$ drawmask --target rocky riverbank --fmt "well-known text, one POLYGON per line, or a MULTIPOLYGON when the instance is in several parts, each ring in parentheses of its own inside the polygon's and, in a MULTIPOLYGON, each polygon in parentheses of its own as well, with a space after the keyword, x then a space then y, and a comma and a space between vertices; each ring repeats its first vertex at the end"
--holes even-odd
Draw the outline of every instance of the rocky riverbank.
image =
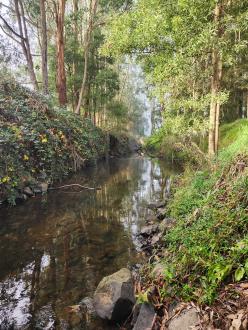
POLYGON ((248 322, 247 241, 247 215, 244 210, 247 205, 247 173, 248 163, 246 153, 240 154, 240 143, 237 151, 233 146, 220 155, 220 159, 214 171, 200 171, 182 176, 178 183, 178 187, 173 189, 173 198, 169 198, 149 204, 148 208, 152 211, 146 220, 146 224, 137 235, 137 244, 142 252, 146 255, 147 261, 133 274, 134 288, 136 299, 132 314, 123 326, 124 329, 145 330, 149 329, 156 330, 166 329, 173 330, 206 329, 210 330, 223 329, 247 330, 248 322), (223 247, 226 253, 223 258, 223 247), (224 156, 229 157, 227 162, 224 156))

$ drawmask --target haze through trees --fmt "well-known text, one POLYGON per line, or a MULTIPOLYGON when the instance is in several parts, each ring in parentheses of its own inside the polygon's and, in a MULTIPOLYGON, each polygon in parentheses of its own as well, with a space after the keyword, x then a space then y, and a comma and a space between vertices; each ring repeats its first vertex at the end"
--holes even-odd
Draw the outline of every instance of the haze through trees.
POLYGON ((219 122, 246 116, 248 107, 247 96, 248 78, 246 69, 247 63, 248 2, 239 0, 212 0, 208 1, 172 0, 168 1, 150 0, 140 0, 135 2, 130 11, 114 17, 108 32, 108 39, 105 45, 105 54, 111 54, 116 57, 125 54, 135 54, 146 72, 149 81, 154 87, 155 94, 160 101, 163 112, 165 133, 184 135, 190 138, 208 131, 209 137, 208 149, 210 157, 218 151, 219 129, 219 122))
POLYGON ((1 0, 0 5, 0 22, 1 34, 0 45, 3 52, 1 59, 3 67, 7 62, 10 70, 16 72, 17 78, 23 77, 22 82, 51 97, 57 105, 70 109, 76 113, 89 118, 97 125, 104 127, 118 126, 120 118, 126 123, 135 116, 123 92, 125 75, 120 64, 126 62, 128 56, 135 59, 142 67, 150 90, 160 106, 163 117, 163 134, 181 135, 189 139, 208 133, 208 154, 212 156, 218 151, 219 129, 220 122, 233 120, 240 117, 248 117, 248 57, 247 53, 248 29, 248 0, 211 0, 207 1, 173 0, 166 1, 154 0, 86 0, 1 0))

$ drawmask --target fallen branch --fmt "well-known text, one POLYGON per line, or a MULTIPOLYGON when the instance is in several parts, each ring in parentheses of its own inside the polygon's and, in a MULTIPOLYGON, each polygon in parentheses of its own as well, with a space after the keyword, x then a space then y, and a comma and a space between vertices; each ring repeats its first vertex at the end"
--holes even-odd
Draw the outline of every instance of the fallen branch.
POLYGON ((83 189, 92 190, 101 190, 101 188, 99 187, 95 188, 93 187, 89 187, 78 184, 67 184, 69 185, 65 185, 57 187, 51 187, 47 189, 52 190, 56 190, 61 189, 74 187, 78 187, 83 189))

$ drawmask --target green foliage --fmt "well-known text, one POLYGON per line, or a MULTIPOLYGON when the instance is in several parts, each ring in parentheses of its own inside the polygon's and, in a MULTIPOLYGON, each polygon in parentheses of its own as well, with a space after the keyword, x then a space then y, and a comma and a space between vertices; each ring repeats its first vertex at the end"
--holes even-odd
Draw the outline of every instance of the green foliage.
POLYGON ((6 80, 2 77, 0 88, 0 124, 1 128, 0 133, 0 150, 1 154, 0 163, 0 195, 1 199, 8 198, 10 202, 14 202, 19 193, 19 189, 29 182, 33 182, 42 178, 50 182, 61 179, 65 175, 83 165, 85 161, 97 158, 104 155, 106 148, 106 140, 104 135, 100 130, 93 126, 90 120, 84 120, 70 112, 60 109, 54 110, 47 100, 43 97, 32 92, 20 86, 13 81, 6 80))
POLYGON ((220 130, 220 148, 222 149, 228 146, 234 142, 237 138, 239 135, 239 139, 241 134, 245 136, 242 138, 246 138, 248 123, 247 119, 243 119, 241 120, 237 120, 231 123, 221 125, 220 130))
MULTIPOLYGON (((235 130, 237 134, 234 142, 222 150, 212 169, 206 169, 194 173, 188 171, 181 177, 179 187, 175 189, 174 195, 168 206, 169 215, 177 219, 177 224, 164 236, 165 248, 167 252, 163 262, 171 267, 174 271, 173 276, 165 278, 166 285, 170 285, 173 294, 178 295, 187 300, 195 299, 200 302, 210 303, 215 299, 218 289, 224 281, 238 281, 248 277, 248 218, 247 214, 248 196, 248 127, 246 122, 240 122, 240 130, 236 129, 237 123, 229 126, 230 134, 235 130)), ((229 135, 226 127, 224 127, 225 137, 229 135)))
POLYGON ((211 78, 213 74, 211 55, 214 48, 220 55, 223 66, 223 78, 221 84, 221 89, 216 97, 222 106, 221 110, 223 118, 239 118, 240 103, 244 107, 246 102, 241 100, 243 91, 247 89, 246 67, 248 62, 246 49, 248 30, 244 23, 247 19, 247 6, 240 0, 233 2, 222 2, 224 9, 220 20, 217 24, 214 19, 214 12, 216 1, 179 1, 175 0, 164 2, 157 0, 139 0, 134 3, 130 10, 120 15, 113 15, 107 30, 107 39, 101 51, 105 54, 110 54, 118 58, 124 55, 134 53, 142 66, 148 81, 153 87, 153 92, 163 107, 163 112, 165 131, 168 128, 178 135, 193 133, 204 134, 208 128, 207 122, 211 100, 211 78), (241 33, 242 37, 237 39, 237 33, 241 33))

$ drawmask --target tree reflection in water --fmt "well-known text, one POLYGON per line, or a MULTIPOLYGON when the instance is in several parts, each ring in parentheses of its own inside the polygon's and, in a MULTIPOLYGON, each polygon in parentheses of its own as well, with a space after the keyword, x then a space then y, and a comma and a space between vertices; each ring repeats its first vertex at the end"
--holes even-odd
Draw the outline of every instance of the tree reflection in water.
MULTIPOLYGON (((1 290, 0 313, 1 329, 42 329, 65 328, 82 329, 82 320, 68 311, 68 306, 78 304, 85 296, 91 296, 102 277, 116 271, 120 268, 139 261, 140 256, 135 247, 134 238, 148 214, 146 204, 155 198, 162 198, 166 187, 166 180, 173 171, 168 167, 144 158, 136 158, 113 160, 99 163, 96 167, 89 168, 67 180, 69 184, 75 182, 92 186, 100 186, 102 190, 94 191, 83 191, 79 193, 68 193, 61 191, 51 192, 43 204, 40 198, 30 200, 24 204, 14 208, 0 210, 1 223, 0 236, 0 284, 1 290)), ((97 329, 106 329, 110 326, 99 323, 97 329)), ((96 329, 96 324, 93 323, 86 328, 96 329)))

